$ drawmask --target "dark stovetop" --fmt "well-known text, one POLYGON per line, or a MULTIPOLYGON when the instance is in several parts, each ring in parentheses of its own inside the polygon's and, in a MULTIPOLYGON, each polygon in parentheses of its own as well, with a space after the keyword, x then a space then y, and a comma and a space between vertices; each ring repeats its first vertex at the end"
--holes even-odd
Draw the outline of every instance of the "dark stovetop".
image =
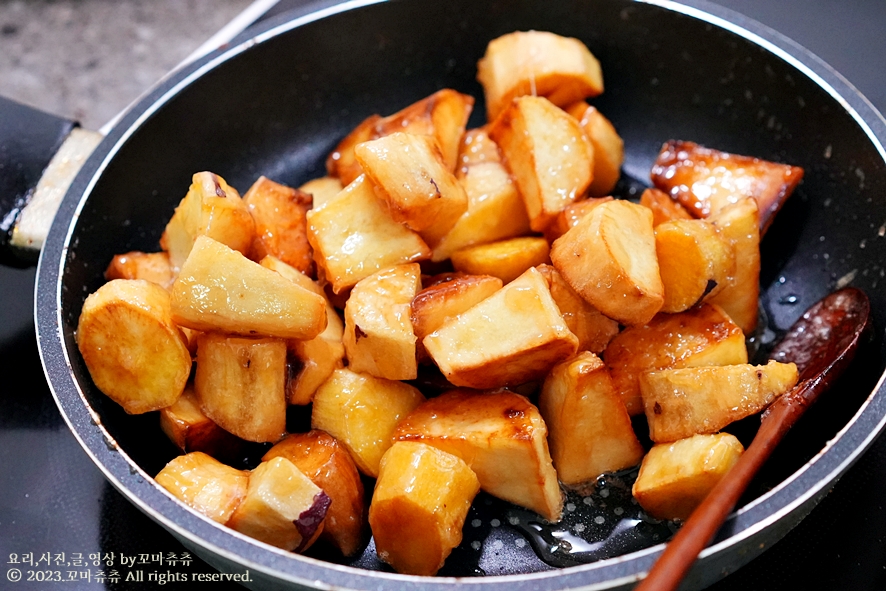
MULTIPOLYGON (((33 327, 33 270, 0 269, 0 375, 7 375, 0 411, 0 589, 129 590, 193 588, 194 584, 114 581, 112 568, 93 566, 90 554, 113 552, 130 556, 144 555, 147 570, 182 573, 214 573, 214 569, 196 558, 189 564, 167 565, 156 560, 158 554, 180 558, 186 551, 177 540, 136 509, 109 485, 76 442, 59 414, 42 374, 33 327), (8 565, 12 553, 20 556, 32 553, 36 563, 42 555, 65 553, 66 563, 82 555, 83 566, 65 566, 62 577, 76 576, 77 581, 9 582, 6 572, 15 565, 22 570, 59 570, 52 563, 8 565)), ((881 437, 801 524, 759 558, 712 587, 714 591, 801 589, 885 589, 886 581, 886 438, 881 437)), ((836 68, 882 111, 886 112, 886 3, 881 0, 782 0, 718 0, 722 4, 758 20, 806 46, 836 68)), ((242 589, 234 583, 212 583, 212 589, 242 589)), ((275 12, 297 3, 284 0, 275 12)))

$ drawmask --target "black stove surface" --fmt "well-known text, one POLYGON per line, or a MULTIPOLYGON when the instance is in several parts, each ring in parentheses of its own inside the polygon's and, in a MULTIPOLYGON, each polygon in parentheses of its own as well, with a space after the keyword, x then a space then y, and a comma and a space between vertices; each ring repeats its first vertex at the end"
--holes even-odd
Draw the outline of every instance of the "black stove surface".
MULTIPOLYGON (((59 414, 45 381, 39 358, 32 320, 34 270, 0 269, 0 375, 6 375, 0 406, 0 589, 118 590, 193 589, 196 583, 166 582, 164 575, 205 574, 208 580, 217 570, 191 555, 176 539, 134 507, 109 484, 76 442, 59 414), (125 580, 135 572, 143 572, 142 580, 125 580), (135 566, 122 566, 121 557, 137 562, 135 566), (23 572, 23 580, 15 581, 15 572, 23 572)), ((712 591, 799 589, 886 589, 886 438, 881 437, 798 527, 747 566, 711 587, 712 591)), ((809 48, 851 81, 882 112, 886 112, 886 5, 883 0, 781 0, 718 0, 721 4, 758 20, 809 48)), ((212 589, 243 589, 234 582, 212 582, 212 589)), ((272 12, 277 13, 298 2, 284 0, 272 12)))

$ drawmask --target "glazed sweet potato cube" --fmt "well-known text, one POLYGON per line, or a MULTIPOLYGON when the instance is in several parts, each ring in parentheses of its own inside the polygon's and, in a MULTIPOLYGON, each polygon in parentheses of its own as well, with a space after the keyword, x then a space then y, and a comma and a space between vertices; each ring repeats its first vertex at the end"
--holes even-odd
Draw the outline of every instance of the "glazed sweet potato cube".
POLYGON ((596 96, 603 92, 603 80, 599 62, 581 41, 542 31, 526 31, 507 34, 489 42, 484 56, 477 64, 477 78, 483 86, 488 117, 491 122, 509 106, 515 97, 530 95, 546 97, 554 104, 563 107, 586 98, 596 96))
POLYGON ((197 357, 197 367, 194 383, 194 389, 202 410, 207 416, 224 429, 245 440, 257 442, 275 442, 283 436, 286 428, 286 396, 285 389, 286 367, 286 342, 280 339, 252 339, 233 337, 215 333, 204 333, 198 338, 197 357))
POLYGON ((161 248, 169 254, 171 264, 175 271, 181 268, 188 256, 198 236, 204 235, 246 255, 249 251, 255 236, 255 223, 248 209, 237 191, 231 187, 218 175, 208 172, 200 172, 193 175, 193 182, 168 223, 160 240, 161 248))
POLYGON ((744 364, 748 362, 748 355, 743 332, 718 305, 704 304, 700 307, 677 314, 661 314, 645 325, 626 328, 612 339, 602 356, 610 370, 614 384, 631 415, 643 413, 643 408, 639 386, 639 377, 650 371, 675 368, 720 365, 744 364))
POLYGON ((398 572, 406 574, 432 576, 442 567, 446 558, 462 539, 462 529, 472 501, 480 487, 477 477, 464 461, 456 456, 419 442, 396 442, 384 455, 369 512, 369 519, 379 558, 390 565, 398 572))
POLYGON ((654 445, 643 460, 638 477, 633 486, 632 493, 646 513, 656 518, 666 520, 686 520, 714 487, 739 459, 744 450, 739 440, 729 433, 697 435, 670 443, 654 445))
POLYGON ((285 550, 300 552, 310 547, 323 530, 325 518, 331 501, 328 495, 316 485, 291 462, 283 457, 276 457, 261 464, 250 473, 248 489, 245 497, 231 517, 228 526, 250 537, 285 550))
POLYGON ((501 163, 501 156, 497 144, 489 137, 487 125, 483 127, 466 130, 463 136, 458 153, 458 164, 455 172, 460 181, 472 166, 493 163, 501 163))
POLYGON ((466 247, 450 254, 453 266, 459 272, 476 275, 489 275, 497 277, 505 283, 509 283, 530 268, 550 262, 550 248, 548 243, 543 237, 527 237, 514 238, 466 247))
POLYGON ((607 368, 597 356, 589 352, 581 352, 554 367, 544 383, 538 402, 539 408, 549 432, 548 439, 551 455, 560 481, 566 486, 575 487, 595 480, 601 474, 638 465, 644 454, 644 450, 633 430, 630 417, 621 399, 613 386, 607 368))
POLYGON ((165 288, 169 288, 174 280, 174 274, 167 252, 148 253, 137 251, 132 251, 124 254, 115 255, 104 274, 106 280, 121 279, 141 279, 153 282, 165 288))
POLYGON ((450 319, 462 313, 493 294, 502 287, 501 279, 487 275, 462 275, 430 286, 420 291, 414 298, 411 304, 411 314, 413 331, 417 339, 419 358, 427 357, 427 353, 420 344, 422 339, 437 329, 450 319))
POLYGON ((727 206, 746 198, 753 198, 758 206, 760 235, 764 234, 773 221, 775 215, 802 179, 804 172, 802 168, 719 151, 690 142, 672 140, 664 144, 652 169, 652 181, 655 186, 668 194, 697 217, 703 218, 717 213, 727 206))
POLYGON ((352 287, 360 280, 386 268, 429 258, 431 251, 418 234, 397 222, 392 218, 384 202, 375 195, 372 184, 364 175, 346 187, 337 197, 322 206, 308 211, 308 238, 314 250, 316 260, 335 293, 339 294, 352 287))
POLYGON ((549 265, 541 265, 536 268, 547 281, 551 294, 567 326, 579 340, 578 351, 589 351, 596 354, 601 353, 612 339, 620 330, 617 322, 605 316, 573 290, 554 267, 549 265))
POLYGON ((363 142, 377 138, 376 125, 381 119, 381 115, 375 114, 365 119, 342 140, 327 158, 326 166, 329 176, 338 179, 343 187, 348 185, 358 178, 363 173, 362 168, 355 158, 354 151, 355 146, 363 142))
POLYGON ((364 488, 357 469, 348 451, 334 438, 323 431, 313 430, 307 433, 291 434, 276 444, 263 456, 262 461, 266 462, 276 457, 284 457, 290 461, 315 484, 327 494, 330 500, 321 538, 330 541, 346 556, 354 556, 362 547, 365 519, 364 488))
POLYGON ((355 155, 367 176, 374 183, 376 192, 387 204, 392 217, 420 234, 425 242, 433 248, 467 209, 468 199, 464 189, 446 165, 435 139, 429 136, 398 132, 378 139, 362 143, 355 147, 355 155))
POLYGON ((256 234, 249 257, 258 262, 267 255, 272 255, 308 275, 313 275, 314 266, 311 248, 306 237, 306 212, 312 207, 312 199, 311 195, 275 182, 261 175, 250 188, 243 198, 256 223, 256 234))
POLYGON ((761 411, 778 397, 787 392, 798 382, 798 371, 795 364, 771 361, 762 366, 743 365, 696 367, 649 372, 640 376, 640 387, 652 441, 658 443, 675 441, 696 434, 717 432, 730 423, 761 411))
POLYGON ((564 108, 567 112, 578 120, 594 148, 594 157, 593 180, 588 189, 588 195, 595 197, 601 197, 611 194, 617 183, 620 176, 620 171, 624 158, 624 148, 623 141, 610 121, 595 108, 581 101, 564 108))
POLYGON ((562 508, 562 497, 548 447, 546 426, 537 408, 521 395, 507 391, 480 392, 457 388, 429 400, 407 415, 396 429, 394 440, 422 442, 457 456, 467 463, 477 476, 483 490, 495 496, 534 511, 549 521, 559 521, 562 508))
POLYGON ((564 234, 573 227, 596 206, 612 200, 611 196, 592 198, 583 199, 569 205, 556 216, 553 221, 544 231, 545 238, 551 243, 564 234))
POLYGON ((455 172, 459 150, 466 125, 474 104, 474 97, 450 89, 444 88, 396 113, 378 121, 375 125, 375 137, 381 137, 396 132, 402 132, 432 136, 441 150, 443 160, 450 171, 455 172))
POLYGON ((343 342, 344 327, 341 319, 320 286, 302 273, 278 259, 270 255, 261 260, 260 264, 265 267, 271 269, 300 286, 323 297, 326 302, 326 313, 327 321, 326 328, 314 338, 306 340, 290 339, 287 343, 290 359, 290 374, 287 386, 289 404, 306 405, 310 403, 316 390, 331 374, 336 369, 342 367, 345 354, 343 342))
POLYGON ((641 195, 640 204, 652 210, 653 216, 653 226, 656 227, 665 222, 673 220, 686 220, 695 219, 685 208, 676 201, 672 200, 667 194, 658 189, 652 188, 647 188, 641 195))
POLYGON ((710 302, 720 305, 746 334, 753 334, 756 330, 759 310, 760 276, 761 263, 760 254, 760 244, 761 236, 759 232, 757 202, 752 199, 745 199, 728 206, 710 218, 722 236, 731 242, 735 257, 735 271, 726 285, 720 292, 710 298, 710 302))
POLYGON ((185 453, 200 451, 222 461, 233 461, 240 458, 245 445, 244 441, 221 428, 203 413, 193 388, 189 385, 175 403, 159 411, 161 429, 174 444, 185 453))
POLYGON ((481 389, 520 384, 543 377, 550 368, 576 351, 578 340, 568 328, 551 295, 544 277, 534 268, 530 268, 522 275, 492 295, 446 323, 423 339, 423 345, 449 381, 455 385, 481 389))
POLYGON ((354 147, 363 142, 377 139, 398 132, 432 136, 438 144, 447 167, 451 172, 455 172, 459 147, 474 101, 473 97, 448 89, 443 89, 385 118, 374 115, 365 120, 340 143, 327 160, 327 170, 331 176, 338 177, 345 186, 351 183, 362 173, 362 169, 354 154, 354 147))
POLYGON ((143 280, 116 279, 108 282, 86 298, 79 318, 76 336, 77 345, 93 381, 102 392, 121 406, 129 414, 139 414, 159 409, 173 404, 183 392, 191 371, 191 357, 185 337, 173 319, 169 292, 157 284, 143 280))
POLYGON ((346 304, 344 313, 345 321, 343 343, 351 370, 390 380, 408 380, 417 378, 416 341, 411 318, 411 302, 421 288, 420 265, 413 263, 383 270, 362 280, 354 287, 346 304))
POLYGON ((451 257, 454 252, 463 248, 524 235, 530 232, 529 220, 523 200, 508 172, 500 162, 491 161, 471 165, 462 176, 460 181, 465 190, 468 200, 467 211, 461 215, 455 224, 433 249, 432 261, 441 261, 451 257))
POLYGON ((326 326, 326 303, 323 297, 299 286, 275 272, 266 268, 207 236, 200 236, 171 289, 172 314, 176 324, 200 331, 219 331, 247 336, 267 336, 304 339, 315 338, 326 326))
POLYGON ((312 206, 316 208, 321 206, 328 201, 338 195, 344 188, 339 178, 328 176, 313 179, 302 185, 297 189, 312 196, 312 206))
POLYGON ((665 298, 655 247, 655 240, 651 213, 648 208, 622 200, 613 200, 596 206, 571 229, 553 243, 551 251, 553 264, 573 289, 605 315, 627 325, 642 325, 649 321, 660 309, 665 298))
POLYGON ((732 242, 720 234, 714 225, 703 220, 674 220, 658 225, 655 229, 656 249, 662 282, 664 286, 664 302, 660 311, 670 313, 682 312, 721 292, 731 281, 735 271, 735 254, 732 242))
POLYGON ((513 176, 525 203, 532 230, 543 231, 560 211, 583 196, 592 179, 594 154, 592 145, 576 120, 545 98, 532 96, 523 96, 516 99, 490 126, 489 135, 499 146, 506 166, 513 176))
POLYGON ((174 458, 155 477, 156 482, 175 497, 200 513, 221 524, 226 524, 236 509, 246 496, 249 478, 248 473, 228 466, 202 452, 196 451, 174 458))
POLYGON ((347 448, 360 471, 371 477, 377 477, 381 457, 391 444, 394 431, 402 418, 425 400, 423 395, 415 388, 403 382, 388 380, 354 372, 350 368, 337 369, 315 394, 311 420, 312 428, 325 431, 334 437, 347 448))

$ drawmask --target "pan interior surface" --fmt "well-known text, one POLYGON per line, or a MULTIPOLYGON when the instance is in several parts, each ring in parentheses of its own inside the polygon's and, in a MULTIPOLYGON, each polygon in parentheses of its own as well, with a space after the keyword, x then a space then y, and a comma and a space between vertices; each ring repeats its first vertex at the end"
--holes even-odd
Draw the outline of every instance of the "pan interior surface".
MULTIPOLYGON (((138 506, 191 542, 230 563, 244 564, 277 578, 360 588, 395 581, 402 586, 449 587, 455 579, 422 580, 372 574, 345 565, 391 572, 375 558, 372 546, 352 563, 321 553, 307 559, 271 551, 191 514, 142 476, 155 474, 178 452, 159 429, 156 414, 129 416, 95 388, 77 351, 74 334, 83 300, 104 282, 103 271, 114 254, 135 250, 156 251, 163 228, 198 170, 214 171, 243 193, 260 174, 293 187, 325 174, 324 159, 340 139, 371 113, 390 114, 445 86, 477 98, 469 127, 485 123, 481 88, 475 79, 476 65, 490 39, 515 30, 547 30, 582 40, 602 63, 606 91, 591 102, 611 120, 626 144, 623 177, 616 192, 624 198, 637 198, 663 141, 687 139, 717 149, 804 167, 804 181, 777 217, 762 245, 761 304, 769 325, 758 335, 765 351, 808 306, 836 288, 850 283, 869 293, 876 323, 886 310, 886 293, 880 285, 886 273, 886 165, 882 145, 885 124, 870 110, 873 122, 847 110, 863 108, 863 101, 835 99, 833 86, 848 94, 853 91, 818 61, 761 27, 742 20, 732 31, 711 24, 693 10, 620 0, 547 3, 497 0, 439 3, 417 0, 373 4, 293 26, 274 20, 256 42, 207 59, 215 64, 196 77, 200 64, 168 81, 131 112, 97 151, 65 200, 42 260, 38 288, 38 323, 46 368, 61 408, 83 445, 118 488, 138 506), (796 59, 785 59, 739 33, 749 27, 796 59), (810 67, 826 86, 806 75, 810 67)), ((883 404, 862 405, 877 387, 886 364, 886 347, 878 335, 828 397, 811 409, 772 457, 719 537, 734 569, 760 552, 741 545, 765 528, 774 542, 792 526, 882 426, 883 404)), ((480 497, 467 521, 464 540, 440 574, 454 577, 539 574, 503 584, 531 589, 564 588, 595 583, 618 586, 646 571, 656 553, 631 547, 614 553, 638 553, 559 571, 540 559, 515 522, 520 516, 489 497, 480 497)), ((570 528, 597 517, 582 499, 575 500, 570 528)), ((659 527, 642 546, 651 546, 667 536, 667 523, 659 527)), ((737 425, 740 437, 753 437, 754 424, 737 425)), ((697 580, 705 584, 722 575, 711 568, 697 580)), ((460 580, 463 585, 499 580, 493 577, 460 580)), ((605 537, 619 522, 604 522, 605 537)))

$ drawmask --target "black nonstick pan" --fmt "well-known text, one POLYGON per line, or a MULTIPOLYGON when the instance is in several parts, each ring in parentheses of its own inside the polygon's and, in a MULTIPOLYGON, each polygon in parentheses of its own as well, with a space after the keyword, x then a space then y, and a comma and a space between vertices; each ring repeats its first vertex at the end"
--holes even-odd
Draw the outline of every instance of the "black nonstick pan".
MULTIPOLYGON (((581 566, 560 555, 539 559, 520 513, 482 497, 470 516, 464 540, 438 579, 419 579, 390 574, 366 553, 353 567, 332 556, 298 557, 267 548, 198 517, 157 488, 150 479, 174 454, 157 428, 156 417, 130 417, 94 389, 73 344, 73 331, 84 297, 100 285, 104 268, 113 253, 156 249, 160 232, 195 170, 213 170, 244 189, 261 173, 293 186, 321 174, 323 159, 338 139, 370 113, 390 113, 444 86, 481 96, 474 67, 490 38, 517 29, 545 29, 584 40, 603 64, 607 90, 594 104, 613 121, 625 141, 627 155, 619 195, 631 198, 648 180, 648 170, 662 142, 672 138, 690 139, 716 148, 804 166, 806 179, 770 229, 763 246, 762 305, 769 323, 758 339, 770 343, 810 304, 843 283, 859 286, 871 295, 875 320, 883 317, 882 270, 886 216, 884 148, 886 125, 881 117, 835 73, 797 46, 751 22, 708 4, 605 2, 402 2, 351 4, 268 23, 252 40, 211 56, 170 79, 134 108, 96 150, 65 199, 42 255, 37 291, 38 335, 45 367, 60 407, 80 442, 118 489, 207 560, 226 572, 249 569, 255 585, 361 588, 416 588, 489 587, 539 589, 630 586, 653 562, 670 525, 647 522, 642 534, 621 536, 604 559, 581 566)), ((880 386, 886 352, 878 337, 837 387, 839 394, 810 411, 778 453, 692 574, 688 585, 700 587, 747 562, 794 526, 880 432, 885 411, 880 386)), ((616 475, 603 482, 598 498, 578 499, 567 520, 572 534, 595 530, 603 541, 628 518, 610 522, 608 510, 631 508, 614 503, 629 475, 616 475)), ((484 119, 480 106, 473 122, 484 119)))

